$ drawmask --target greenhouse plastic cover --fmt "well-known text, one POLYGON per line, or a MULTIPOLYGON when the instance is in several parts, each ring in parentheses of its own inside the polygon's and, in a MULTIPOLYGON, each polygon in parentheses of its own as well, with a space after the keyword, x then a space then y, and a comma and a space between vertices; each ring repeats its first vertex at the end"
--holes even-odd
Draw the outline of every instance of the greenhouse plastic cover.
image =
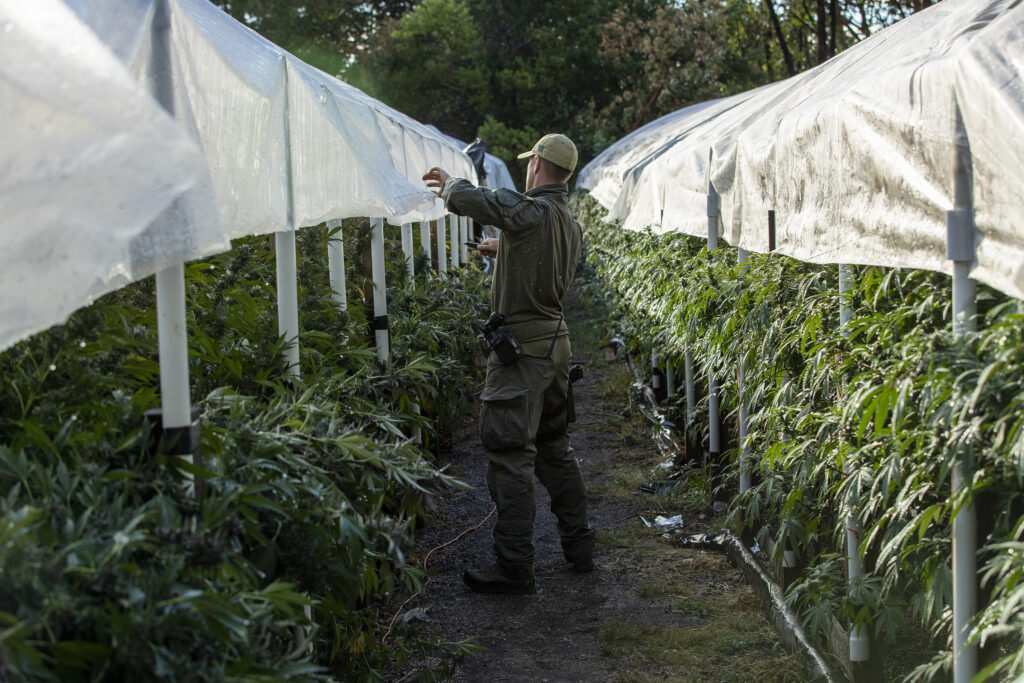
POLYGON ((946 256, 946 212, 953 208, 953 159, 958 146, 969 146, 973 172, 977 259, 971 276, 1012 296, 1024 297, 1024 118, 1024 6, 1014 0, 946 0, 868 38, 815 69, 761 89, 677 112, 618 142, 586 168, 580 179, 627 229, 676 230, 706 236, 706 195, 709 179, 721 195, 723 236, 735 245, 754 251, 767 251, 769 209, 776 211, 777 251, 805 261, 923 268, 947 272, 952 268, 946 256), (629 151, 641 139, 646 150, 629 151))
POLYGON ((201 150, 132 78, 123 66, 65 6, 55 0, 0 0, 0 117, 7 131, 0 139, 0 350, 63 319, 96 297, 170 265, 229 247, 216 220, 176 220, 193 214, 212 216, 215 209, 201 150))
POLYGON ((171 265, 230 249, 230 238, 278 231, 354 216, 384 216, 395 222, 432 219, 445 213, 442 204, 420 179, 430 166, 442 165, 475 181, 475 168, 459 148, 424 126, 307 64, 254 33, 205 0, 37 0, 0 0, 1 55, 0 112, 10 131, 33 132, 0 140, 0 208, 3 212, 0 288, 0 349, 62 320, 98 296, 171 265))
MULTIPOLYGON (((495 189, 506 189, 517 190, 515 183, 505 162, 500 158, 490 153, 485 154, 484 168, 487 178, 478 181, 484 186, 495 189)), ((459 148, 464 150, 468 147, 467 143, 448 135, 431 125, 429 128, 446 139, 459 148)))
POLYGON ((272 232, 355 216, 383 216, 395 222, 432 219, 444 213, 443 205, 420 179, 429 166, 442 164, 475 180, 472 164, 463 153, 424 126, 309 65, 244 26, 206 0, 124 0, 114 3, 97 0, 66 0, 162 102, 168 99, 177 119, 196 137, 205 152, 223 225, 232 237, 272 232))

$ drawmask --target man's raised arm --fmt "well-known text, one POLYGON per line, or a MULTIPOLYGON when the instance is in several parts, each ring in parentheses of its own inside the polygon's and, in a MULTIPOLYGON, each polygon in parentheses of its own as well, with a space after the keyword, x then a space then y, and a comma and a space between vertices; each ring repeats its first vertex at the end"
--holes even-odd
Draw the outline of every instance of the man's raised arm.
POLYGON ((477 187, 465 179, 452 177, 440 168, 432 168, 423 178, 431 188, 441 196, 448 210, 458 215, 466 216, 483 225, 492 225, 502 230, 513 232, 520 232, 532 229, 543 223, 545 207, 525 194, 504 188, 496 190, 477 187))

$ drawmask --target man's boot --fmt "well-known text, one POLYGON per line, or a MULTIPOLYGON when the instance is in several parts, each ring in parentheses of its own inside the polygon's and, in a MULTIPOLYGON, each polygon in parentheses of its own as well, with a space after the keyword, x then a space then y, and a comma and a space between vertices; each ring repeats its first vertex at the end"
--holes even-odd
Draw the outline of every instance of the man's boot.
POLYGON ((463 581, 473 592, 489 594, 511 594, 520 595, 531 594, 535 592, 535 583, 532 568, 526 567, 506 567, 496 564, 488 567, 464 571, 463 581))
POLYGON ((562 541, 563 552, 566 559, 572 566, 573 570, 579 573, 587 573, 592 572, 595 568, 593 561, 593 552, 594 538, 592 530, 590 535, 573 541, 562 541))

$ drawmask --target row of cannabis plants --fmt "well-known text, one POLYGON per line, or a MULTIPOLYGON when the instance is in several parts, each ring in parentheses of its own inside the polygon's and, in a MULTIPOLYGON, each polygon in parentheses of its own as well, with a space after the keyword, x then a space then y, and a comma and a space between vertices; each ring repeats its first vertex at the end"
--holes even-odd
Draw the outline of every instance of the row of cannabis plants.
MULTIPOLYGON (((202 410, 201 450, 194 465, 148 452, 144 410, 160 406, 153 279, 129 286, 78 312, 66 323, 0 354, 0 642, 0 680, 69 681, 375 680, 401 654, 379 643, 390 592, 414 589, 423 577, 406 559, 412 533, 430 490, 454 484, 433 457, 463 405, 474 370, 471 320, 480 314, 483 281, 475 269, 441 278, 421 274, 409 288, 400 254, 389 244, 393 363, 382 370, 370 345, 368 263, 349 263, 349 311, 342 313, 330 298, 326 260, 328 232, 322 228, 299 233, 302 381, 289 382, 276 320, 272 239, 244 239, 226 254, 186 267, 193 400, 202 410)), ((346 221, 347 254, 368 252, 366 221, 346 221)))
MULTIPOLYGON (((865 625, 874 637, 877 657, 912 624, 931 634, 929 650, 906 675, 907 680, 943 680, 951 676, 951 520, 968 496, 977 506, 982 609, 974 628, 986 666, 979 680, 1010 680, 1024 675, 1024 324, 1019 303, 980 286, 977 331, 960 343, 951 334, 950 278, 920 271, 856 267, 856 286, 848 298, 855 314, 844 336, 839 329, 838 267, 807 264, 777 255, 753 255, 741 265, 733 248, 706 251, 704 240, 683 235, 628 232, 602 221, 603 210, 586 196, 577 205, 588 241, 588 259, 618 317, 618 324, 638 354, 653 351, 680 364, 684 351, 691 351, 701 383, 711 374, 721 382, 725 432, 736 435, 737 367, 745 368, 745 397, 751 412, 748 447, 753 459, 754 483, 747 493, 735 496, 740 447, 734 435, 729 439, 727 488, 732 496, 730 519, 737 530, 770 536, 776 556, 787 549, 798 556, 801 572, 786 594, 823 641, 834 623, 865 625), (851 513, 861 522, 866 576, 847 589, 845 553, 846 516, 851 513), (968 494, 951 501, 950 470, 957 458, 969 458, 974 474, 968 494)), ((692 430, 707 430, 704 398, 692 430)))

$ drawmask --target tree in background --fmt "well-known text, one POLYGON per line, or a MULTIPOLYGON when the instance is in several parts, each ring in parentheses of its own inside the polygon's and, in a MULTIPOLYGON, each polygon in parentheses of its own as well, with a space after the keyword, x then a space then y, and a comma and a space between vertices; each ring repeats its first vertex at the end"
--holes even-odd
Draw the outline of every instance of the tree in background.
POLYGON ((483 48, 480 31, 466 4, 461 0, 423 0, 414 10, 387 24, 365 61, 365 68, 356 80, 400 111, 425 122, 434 124, 444 132, 466 139, 472 139, 491 105, 492 97, 487 66, 480 58, 483 48))
POLYGON ((308 62, 335 76, 342 75, 365 50, 384 22, 404 15, 417 4, 416 0, 215 0, 215 4, 254 30, 308 62))
MULTIPOLYGON (((611 72, 618 75, 618 86, 603 107, 586 112, 594 127, 591 135, 600 148, 605 137, 609 142, 662 115, 693 103, 740 92, 772 80, 775 76, 770 45, 763 39, 767 31, 766 20, 748 0, 691 0, 683 4, 667 3, 645 18, 618 9, 601 29, 600 54, 611 72)), ((587 122, 579 120, 577 126, 583 128, 587 122)))
POLYGON ((770 25, 772 38, 778 49, 783 69, 781 76, 791 76, 826 61, 844 49, 867 37, 876 31, 933 4, 933 0, 762 0, 764 12, 770 25))
MULTIPOLYGON (((468 141, 479 135, 496 155, 510 161, 545 131, 562 131, 577 141, 583 164, 612 141, 656 118, 689 104, 735 93, 800 72, 821 63, 874 32, 931 4, 933 0, 558 0, 220 0, 225 10, 307 61, 346 80, 409 115, 468 141)), ((512 163, 509 168, 519 181, 524 169, 512 163)))
POLYGON ((615 95, 619 79, 602 53, 601 40, 604 27, 617 10, 641 17, 649 17, 668 0, 561 0, 555 3, 544 0, 467 0, 484 36, 483 58, 490 74, 492 109, 488 112, 503 128, 490 123, 480 136, 497 147, 521 146, 523 136, 536 139, 536 133, 555 131, 567 133, 577 142, 584 160, 594 153, 590 137, 582 134, 576 122, 593 101, 604 105, 615 95), (485 137, 485 133, 492 136, 497 130, 505 134, 502 138, 485 137))

